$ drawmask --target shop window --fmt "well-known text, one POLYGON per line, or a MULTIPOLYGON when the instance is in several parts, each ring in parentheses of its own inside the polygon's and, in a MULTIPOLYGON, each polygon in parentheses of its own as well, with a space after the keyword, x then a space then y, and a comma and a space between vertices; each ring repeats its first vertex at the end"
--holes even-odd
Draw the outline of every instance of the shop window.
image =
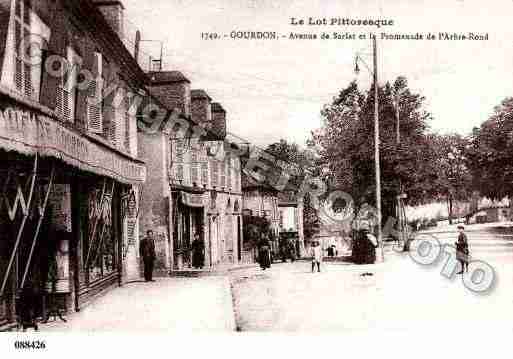
POLYGON ((116 252, 117 248, 112 228, 112 192, 102 194, 102 190, 96 189, 90 193, 88 205, 89 211, 88 235, 86 248, 83 252, 84 256, 83 258, 84 262, 87 267, 89 276, 89 282, 93 282, 116 272, 117 268, 116 252))

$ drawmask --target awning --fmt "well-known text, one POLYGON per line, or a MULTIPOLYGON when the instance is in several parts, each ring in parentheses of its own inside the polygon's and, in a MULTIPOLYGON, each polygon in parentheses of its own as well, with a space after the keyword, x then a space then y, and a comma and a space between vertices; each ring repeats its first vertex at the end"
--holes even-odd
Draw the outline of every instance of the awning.
POLYGON ((9 151, 15 151, 27 155, 34 155, 38 153, 42 156, 55 157, 70 165, 85 171, 112 178, 122 183, 135 184, 146 182, 146 168, 143 162, 132 158, 96 141, 91 140, 79 133, 67 128, 51 117, 48 110, 35 109, 23 103, 9 102, 3 101, 0 105, 0 148, 9 151))
POLYGON ((201 208, 205 207, 207 202, 206 198, 204 194, 196 194, 184 192, 182 190, 181 195, 182 203, 187 206, 192 207, 201 207, 201 208))

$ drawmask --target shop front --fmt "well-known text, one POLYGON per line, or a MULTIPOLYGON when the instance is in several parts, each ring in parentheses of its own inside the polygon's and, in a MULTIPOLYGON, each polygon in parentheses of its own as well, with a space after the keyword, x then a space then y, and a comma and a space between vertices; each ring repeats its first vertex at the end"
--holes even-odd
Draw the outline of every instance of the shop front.
MULTIPOLYGON (((205 226, 205 216, 206 192, 201 190, 189 191, 173 191, 173 269, 178 270, 188 268, 192 268, 193 240, 197 234, 205 249, 204 253, 209 253, 210 246, 206 243, 205 226)), ((205 254, 204 262, 207 266, 210 262, 207 254, 205 254)))
POLYGON ((30 293, 34 315, 44 320, 50 312, 78 311, 92 296, 113 285, 121 285, 123 270, 123 254, 127 245, 127 219, 133 218, 135 205, 129 200, 136 185, 145 180, 145 167, 141 162, 113 150, 102 143, 66 127, 52 118, 52 114, 39 107, 17 101, 9 96, 1 95, 0 111, 0 232, 0 328, 6 328, 16 322, 21 300, 26 297, 24 293, 30 293))

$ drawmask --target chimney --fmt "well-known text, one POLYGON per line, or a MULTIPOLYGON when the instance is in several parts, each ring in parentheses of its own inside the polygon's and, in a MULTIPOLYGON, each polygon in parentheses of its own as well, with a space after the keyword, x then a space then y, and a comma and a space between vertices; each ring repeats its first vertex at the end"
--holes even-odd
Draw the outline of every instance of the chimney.
POLYGON ((124 37, 124 7, 121 1, 103 0, 92 0, 95 5, 100 11, 104 17, 107 22, 111 27, 118 35, 122 40, 124 37))
POLYGON ((192 118, 193 122, 203 126, 208 129, 211 124, 212 119, 211 104, 211 99, 205 91, 201 89, 191 90, 191 104, 192 118))
POLYGON ((147 73, 151 81, 150 93, 154 96, 165 106, 170 110, 177 108, 187 117, 191 117, 191 97, 190 82, 180 71, 161 71, 157 72, 153 72, 147 73))
POLYGON ((211 107, 212 115, 212 132, 221 139, 225 139, 227 130, 226 116, 226 112, 220 103, 212 103, 211 107))

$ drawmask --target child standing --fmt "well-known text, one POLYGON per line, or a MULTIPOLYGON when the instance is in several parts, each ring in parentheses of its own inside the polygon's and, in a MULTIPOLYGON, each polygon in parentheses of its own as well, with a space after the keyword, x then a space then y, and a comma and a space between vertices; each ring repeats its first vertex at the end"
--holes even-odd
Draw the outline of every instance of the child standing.
POLYGON ((312 261, 312 273, 313 273, 315 269, 315 265, 317 265, 317 271, 320 272, 320 264, 322 260, 322 250, 318 241, 312 243, 311 251, 312 261))

